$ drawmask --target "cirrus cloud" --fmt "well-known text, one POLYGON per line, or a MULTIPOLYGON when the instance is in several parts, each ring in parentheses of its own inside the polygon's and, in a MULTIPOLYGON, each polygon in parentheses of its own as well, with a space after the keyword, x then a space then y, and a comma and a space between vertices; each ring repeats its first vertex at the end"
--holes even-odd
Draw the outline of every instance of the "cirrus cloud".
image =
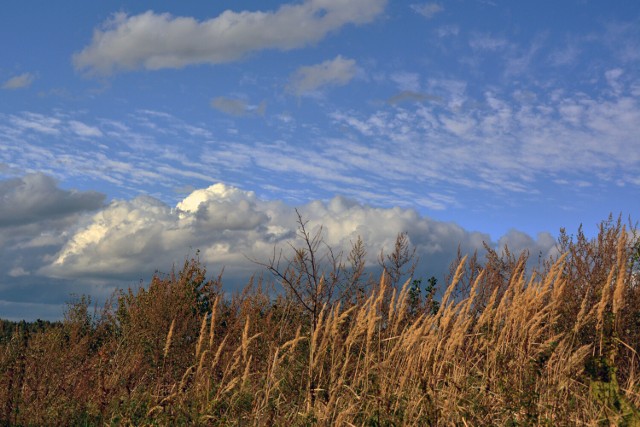
POLYGON ((412 10, 417 13, 428 19, 432 18, 437 14, 443 11, 444 7, 437 3, 425 3, 423 4, 412 4, 411 7, 412 10))

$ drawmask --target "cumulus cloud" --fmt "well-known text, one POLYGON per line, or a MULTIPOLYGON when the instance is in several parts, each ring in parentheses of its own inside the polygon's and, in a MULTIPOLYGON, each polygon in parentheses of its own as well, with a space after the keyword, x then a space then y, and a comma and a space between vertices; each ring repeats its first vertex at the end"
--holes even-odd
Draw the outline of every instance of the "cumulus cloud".
POLYGON ((411 7, 412 10, 428 19, 432 18, 437 14, 443 11, 444 7, 437 3, 426 3, 422 4, 412 4, 411 7))
POLYGON ((17 76, 12 77, 5 81, 2 85, 2 89, 9 89, 9 90, 25 88, 31 85, 35 78, 33 74, 29 73, 24 73, 17 76))
POLYGON ((261 245, 268 241, 272 241, 277 232, 269 223, 269 213, 273 214, 276 203, 258 201, 254 193, 219 184, 207 188, 194 191, 173 208, 153 198, 146 196, 127 201, 116 201, 92 217, 85 226, 76 231, 50 265, 42 272, 62 277, 72 277, 80 275, 113 276, 120 277, 142 272, 146 268, 166 268, 181 259, 191 250, 201 249, 205 260, 216 266, 227 265, 233 270, 246 268, 247 261, 243 254, 251 254, 262 249, 261 245))
POLYGON ((538 259, 543 260, 560 255, 556 244, 556 240, 550 233, 546 232, 538 233, 536 240, 527 234, 517 230, 510 230, 498 240, 497 247, 501 248, 508 247, 510 252, 517 255, 524 251, 528 252, 530 258, 530 262, 536 262, 538 259))
MULTIPOLYGON (((248 259, 266 261, 276 246, 287 250, 296 237, 296 218, 294 209, 278 200, 262 200, 252 192, 219 183, 193 192, 173 208, 151 197, 141 197, 128 201, 117 201, 95 214, 81 227, 75 231, 49 265, 42 269, 40 273, 58 277, 121 278, 143 273, 152 269, 161 269, 180 261, 190 251, 200 249, 202 258, 210 268, 221 269, 224 265, 227 276, 247 278, 252 272, 260 272, 260 268, 248 259)), ((412 209, 390 208, 377 208, 342 197, 336 197, 326 202, 314 201, 297 208, 304 219, 308 220, 307 227, 314 232, 322 227, 326 243, 338 250, 347 250, 360 235, 369 249, 368 263, 375 266, 379 250, 391 251, 398 233, 406 230, 421 260, 421 273, 443 277, 459 246, 465 253, 483 249, 483 241, 492 244, 489 235, 466 230, 454 223, 438 221, 422 216, 412 209)), ((554 242, 545 235, 535 240, 524 234, 513 232, 498 243, 515 244, 516 249, 533 248, 530 252, 544 251, 546 255, 554 242)))
POLYGON ((334 59, 325 61, 319 64, 308 66, 303 66, 297 69, 291 78, 289 89, 299 95, 311 92, 323 86, 338 86, 347 84, 356 75, 357 71, 356 61, 337 55, 334 59))
POLYGON ((249 53, 265 49, 289 50, 302 47, 322 40, 329 33, 349 24, 363 24, 373 21, 384 9, 387 0, 307 0, 297 4, 285 4, 275 11, 248 11, 236 12, 229 10, 212 19, 200 21, 190 17, 175 17, 169 14, 158 14, 152 11, 132 16, 122 13, 117 13, 94 32, 91 44, 72 56, 75 67, 93 74, 108 75, 118 70, 180 68, 188 65, 205 63, 214 64, 236 61, 249 53))

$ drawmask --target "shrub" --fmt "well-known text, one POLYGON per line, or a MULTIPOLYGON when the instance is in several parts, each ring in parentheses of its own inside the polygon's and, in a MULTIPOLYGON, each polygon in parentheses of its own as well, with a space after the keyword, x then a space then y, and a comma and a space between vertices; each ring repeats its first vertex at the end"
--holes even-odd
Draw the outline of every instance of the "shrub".
POLYGON ((559 259, 547 261, 538 274, 526 275, 527 256, 491 252, 481 267, 475 257, 461 257, 439 302, 434 300, 436 283, 432 281, 426 297, 422 297, 419 281, 397 286, 393 275, 385 274, 358 297, 325 301, 315 313, 292 293, 270 294, 263 282, 251 280, 243 291, 223 299, 220 279, 207 281, 205 269, 196 258, 186 261, 181 272, 154 276, 148 287, 119 293, 112 304, 90 313, 90 299, 79 297, 72 302, 62 323, 42 325, 19 324, 0 342, 0 423, 15 425, 182 424, 225 425, 555 425, 598 424, 637 425, 640 421, 638 371, 640 299, 637 279, 639 242, 634 232, 611 220, 603 223, 598 238, 589 241, 581 232, 574 238, 562 233, 559 246, 565 252, 559 259))

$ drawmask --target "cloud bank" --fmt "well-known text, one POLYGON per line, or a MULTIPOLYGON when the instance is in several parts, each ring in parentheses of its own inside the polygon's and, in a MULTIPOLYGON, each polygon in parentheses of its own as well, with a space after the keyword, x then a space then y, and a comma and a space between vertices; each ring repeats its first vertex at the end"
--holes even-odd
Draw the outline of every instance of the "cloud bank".
MULTIPOLYGON (((286 249, 296 236, 296 220, 294 208, 278 200, 262 200, 252 192, 219 183, 204 189, 195 190, 173 208, 149 196, 141 196, 129 201, 115 201, 86 220, 84 224, 73 232, 66 243, 42 272, 57 277, 122 277, 151 268, 166 268, 182 258, 191 250, 200 248, 204 261, 213 266, 224 267, 232 275, 238 271, 244 273, 257 268, 247 259, 264 260, 272 253, 274 245, 286 249)), ((398 232, 406 231, 427 269, 441 272, 455 256, 458 246, 464 251, 482 250, 483 242, 491 243, 490 235, 479 232, 468 231, 456 224, 437 221, 420 215, 413 209, 371 207, 343 197, 335 197, 327 202, 314 201, 297 208, 312 231, 322 226, 326 243, 340 250, 347 250, 359 235, 370 250, 368 261, 374 265, 380 249, 391 250, 398 232)), ((549 234, 540 235, 537 240, 519 232, 514 231, 500 238, 499 245, 514 244, 519 251, 528 248, 550 255, 555 242, 549 234)))
POLYGON ((117 13, 94 32, 91 44, 73 56, 74 67, 92 74, 107 75, 119 70, 181 68, 188 65, 208 63, 212 64, 227 63, 240 59, 249 53, 265 49, 292 50, 320 41, 330 33, 348 24, 363 24, 373 21, 384 9, 387 0, 308 0, 298 4, 285 4, 273 12, 251 11, 236 12, 229 10, 212 19, 200 21, 190 17, 175 17, 167 13, 160 14, 150 11, 132 16, 122 13, 117 13))
MULTIPOLYGON (((290 251, 290 244, 299 245, 296 235, 296 216, 294 208, 279 200, 263 200, 253 192, 220 183, 192 192, 173 207, 148 195, 126 200, 115 200, 104 206, 102 194, 60 189, 53 179, 39 173, 19 178, 0 181, 0 197, 3 201, 0 220, 3 233, 0 239, 0 317, 19 317, 17 306, 36 311, 21 314, 25 318, 50 317, 72 293, 88 293, 103 299, 118 287, 136 286, 139 280, 148 280, 154 271, 166 272, 200 249, 200 256, 211 272, 225 271, 225 285, 228 292, 244 285, 251 275, 266 272, 252 260, 267 261, 275 247, 290 251)), ((406 231, 421 261, 417 276, 433 275, 443 278, 459 247, 465 252, 482 251, 484 241, 493 246, 506 244, 518 251, 528 249, 534 255, 540 253, 545 257, 555 254, 555 240, 546 232, 534 238, 514 230, 495 242, 485 233, 467 230, 454 223, 438 221, 422 216, 412 209, 374 207, 342 197, 335 197, 327 201, 313 201, 297 208, 313 233, 322 227, 325 242, 338 251, 347 252, 360 235, 367 248, 367 263, 374 267, 380 250, 391 251, 398 233, 406 231)))

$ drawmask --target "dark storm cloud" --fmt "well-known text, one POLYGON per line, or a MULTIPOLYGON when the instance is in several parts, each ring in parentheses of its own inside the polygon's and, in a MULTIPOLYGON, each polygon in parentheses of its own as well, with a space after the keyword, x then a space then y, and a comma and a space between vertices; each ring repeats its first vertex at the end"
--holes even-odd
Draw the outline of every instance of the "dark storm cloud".
POLYGON ((55 219, 80 212, 95 210, 102 206, 106 195, 93 191, 84 192, 60 189, 54 179, 41 173, 27 175, 23 177, 0 181, 0 227, 7 227, 28 224, 50 219, 55 219))

